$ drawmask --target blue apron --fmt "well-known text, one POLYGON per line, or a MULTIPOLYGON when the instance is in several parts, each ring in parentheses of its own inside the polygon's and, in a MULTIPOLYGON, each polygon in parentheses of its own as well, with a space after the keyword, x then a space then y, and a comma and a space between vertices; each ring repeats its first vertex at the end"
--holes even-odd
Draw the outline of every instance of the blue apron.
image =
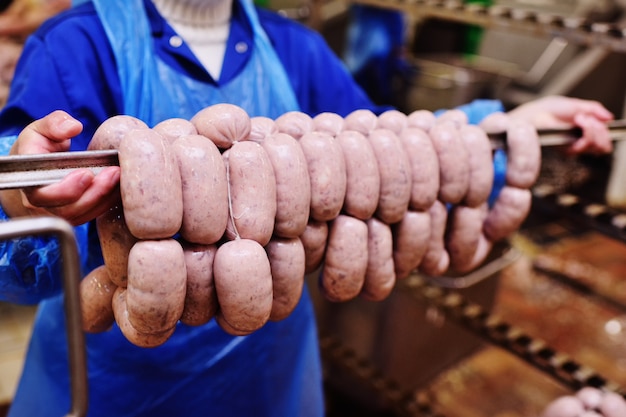
MULTIPOLYGON (((202 326, 179 325, 171 338, 164 345, 151 349, 143 349, 130 344, 115 325, 109 332, 86 335, 89 379, 89 417, 228 416, 318 417, 323 416, 322 379, 313 308, 306 290, 297 308, 287 319, 277 323, 271 322, 250 336, 234 337, 222 331, 213 320, 202 326)), ((251 115, 263 115, 274 118, 289 110, 297 110, 298 106, 284 71, 259 24, 250 0, 241 0, 255 32, 254 52, 245 70, 228 85, 218 88, 189 78, 170 69, 156 58, 142 0, 97 0, 95 4, 112 44, 118 64, 124 94, 125 112, 153 125, 165 119, 175 117, 190 118, 199 110, 213 103, 226 102, 239 105, 251 115)), ((22 377, 9 416, 14 417, 53 417, 66 415, 70 406, 67 348, 62 295, 40 303, 22 377)))

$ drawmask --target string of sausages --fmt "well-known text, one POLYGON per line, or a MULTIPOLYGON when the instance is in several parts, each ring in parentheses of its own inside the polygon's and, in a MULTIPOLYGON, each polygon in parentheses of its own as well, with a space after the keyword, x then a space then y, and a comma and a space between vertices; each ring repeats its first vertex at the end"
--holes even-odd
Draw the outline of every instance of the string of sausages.
POLYGON ((104 121, 91 139, 90 150, 118 149, 121 172, 119 203, 96 219, 104 262, 81 282, 84 329, 89 332, 105 332, 115 321, 130 342, 143 347, 159 346, 170 337, 179 321, 189 325, 202 325, 214 318, 224 331, 234 335, 249 335, 270 320, 282 320, 292 312, 301 297, 305 274, 321 269, 319 290, 331 301, 342 302, 359 296, 373 301, 385 299, 398 281, 415 271, 435 277, 450 271, 466 273, 482 263, 494 244, 519 228, 531 208, 531 187, 539 175, 540 149, 536 131, 528 125, 509 122, 504 114, 496 114, 482 127, 469 125, 465 113, 453 109, 436 118, 430 111, 419 110, 407 115, 393 109, 378 116, 368 110, 358 110, 345 117, 325 112, 313 118, 302 112, 288 112, 274 120, 263 117, 250 117, 242 108, 226 103, 206 107, 190 119, 168 119, 150 128, 142 121, 123 114, 104 121), (491 205, 487 203, 494 184, 493 155, 486 131, 507 131, 506 182, 491 205))

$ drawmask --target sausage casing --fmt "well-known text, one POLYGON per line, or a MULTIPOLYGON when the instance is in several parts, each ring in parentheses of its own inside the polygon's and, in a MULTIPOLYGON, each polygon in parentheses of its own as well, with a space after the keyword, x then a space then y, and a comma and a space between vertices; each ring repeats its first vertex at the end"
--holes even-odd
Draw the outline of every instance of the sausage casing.
POLYGON ((134 245, 129 254, 128 281, 126 296, 126 303, 128 311, 128 319, 136 330, 143 333, 152 334, 162 333, 174 327, 182 315, 185 300, 187 276, 183 249, 180 243, 173 239, 165 239, 156 241, 145 240, 139 241, 134 245))
POLYGON ((328 241, 321 279, 321 290, 325 297, 331 301, 341 302, 350 300, 359 295, 363 286, 368 262, 368 227, 364 221, 341 214, 330 224, 328 241))
POLYGON ((411 171, 410 162, 407 153, 404 149, 400 140, 396 134, 387 129, 376 129, 369 134, 368 139, 374 151, 378 165, 380 180, 380 190, 379 201, 375 215, 387 224, 392 224, 401 220, 408 209, 411 193, 411 171))
POLYGON ((177 159, 182 183, 183 215, 180 233, 185 240, 200 244, 211 244, 217 242, 224 234, 228 219, 228 186, 224 161, 216 145, 205 137, 200 135, 181 136, 171 145, 177 159))
POLYGON ((226 151, 222 155, 225 161, 228 181, 230 214, 226 230, 226 237, 232 240, 238 237, 255 240, 263 246, 269 242, 273 232, 277 208, 276 191, 276 180, 271 162, 266 152, 259 143, 248 141, 236 142, 226 151))
POLYGON ((327 134, 319 132, 309 132, 298 140, 306 158, 310 181, 311 191, 310 217, 320 221, 328 221, 337 217, 341 210, 344 202, 347 186, 347 178, 345 161, 341 147, 335 139, 327 134))
POLYGON ((376 301, 380 301, 386 298, 390 294, 394 287, 396 280, 396 275, 394 267, 393 252, 393 238, 390 226, 374 217, 367 220, 368 234, 368 262, 363 286, 361 290, 360 296, 367 300, 376 301))
POLYGON ((354 131, 343 131, 334 138, 341 147, 345 161, 347 186, 343 208, 344 212, 360 219, 366 220, 372 217, 378 205, 380 190, 380 177, 377 159, 373 149, 367 138, 358 132, 354 131))
POLYGON ((269 319, 273 321, 278 321, 284 319, 294 310, 300 299, 302 294, 304 284, 305 264, 305 254, 304 247, 299 237, 297 237, 292 239, 274 238, 265 247, 270 264, 272 277, 273 297, 272 307, 269 319))
POLYGON ((311 185, 306 157, 298 141, 291 136, 283 133, 278 133, 266 137, 260 144, 266 152, 273 168, 276 186, 276 212, 274 228, 274 234, 281 237, 291 238, 300 236, 304 231, 309 218, 311 199, 311 185))
POLYGON ((224 243, 219 246, 214 259, 214 281, 218 299, 219 309, 217 316, 221 322, 226 322, 228 326, 222 326, 225 331, 238 334, 248 334, 262 327, 268 320, 271 312, 273 299, 272 292, 272 278, 270 264, 264 248, 256 241, 249 239, 237 239, 224 243))
POLYGON ((133 235, 141 239, 157 239, 170 237, 178 232, 182 224, 183 210, 182 185, 177 160, 170 146, 162 136, 151 129, 136 129, 128 132, 120 144, 118 157, 121 170, 120 181, 120 188, 126 224, 133 235))

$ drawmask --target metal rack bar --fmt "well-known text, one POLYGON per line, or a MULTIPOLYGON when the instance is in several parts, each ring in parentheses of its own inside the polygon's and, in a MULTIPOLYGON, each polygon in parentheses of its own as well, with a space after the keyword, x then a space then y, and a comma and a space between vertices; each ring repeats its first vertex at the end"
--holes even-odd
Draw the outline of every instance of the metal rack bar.
POLYGON ((521 329, 506 322, 491 314, 480 306, 465 299, 461 294, 428 284, 422 277, 416 275, 408 278, 400 283, 399 288, 407 292, 417 300, 425 302, 437 308, 449 319, 476 334, 487 341, 508 351, 571 389, 576 390, 588 386, 615 392, 626 398, 626 393, 622 391, 618 384, 605 378, 589 367, 581 365, 567 355, 550 347, 542 340, 532 337, 521 329))
POLYGON ((88 398, 86 357, 84 336, 82 329, 79 288, 80 276, 80 267, 74 231, 70 224, 59 218, 47 217, 17 219, 0 223, 0 240, 4 240, 35 235, 55 235, 59 240, 61 250, 64 293, 64 303, 67 332, 71 390, 71 408, 66 417, 83 417, 87 414, 88 398))
POLYGON ((591 22, 583 18, 570 18, 527 10, 500 6, 487 7, 474 4, 466 4, 457 0, 350 0, 355 3, 383 8, 399 10, 420 18, 433 18, 479 26, 492 29, 500 29, 512 32, 518 32, 534 36, 545 36, 565 39, 572 43, 585 46, 601 46, 617 52, 626 52, 626 29, 611 23, 605 23, 591 22))

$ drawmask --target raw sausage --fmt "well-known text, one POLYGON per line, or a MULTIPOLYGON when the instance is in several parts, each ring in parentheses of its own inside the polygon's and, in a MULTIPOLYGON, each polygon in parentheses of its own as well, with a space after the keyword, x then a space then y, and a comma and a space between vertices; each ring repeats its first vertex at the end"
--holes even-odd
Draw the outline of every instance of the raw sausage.
POLYGON ((407 127, 413 127, 418 128, 426 132, 428 132, 435 123, 436 119, 435 115, 429 110, 417 110, 410 113, 407 117, 407 127))
POLYGON ((80 303, 81 308, 82 328, 85 332, 92 333, 97 333, 106 331, 114 324, 114 318, 112 304, 113 296, 117 287, 110 279, 106 266, 102 265, 94 269, 85 277, 81 281, 79 285, 80 303))
POLYGON ((305 251, 301 239, 297 237, 292 239, 273 238, 265 248, 270 264, 272 279, 273 297, 273 301, 269 320, 276 321, 284 319, 294 310, 300 299, 302 294, 304 284, 305 264, 305 251))
POLYGON ((464 205, 472 207, 476 207, 486 202, 492 190, 494 178, 494 170, 491 146, 489 139, 482 129, 474 125, 466 125, 460 128, 460 133, 463 141, 468 152, 469 172, 469 184, 467 192, 463 201, 464 205))
POLYGON ((251 128, 249 136, 249 140, 256 142, 262 142, 266 136, 272 135, 278 133, 278 129, 275 124, 274 120, 267 117, 259 116, 250 118, 251 128))
POLYGON ((324 221, 317 221, 313 219, 310 219, 303 233, 300 237, 305 251, 305 273, 310 273, 316 270, 322 263, 324 258, 329 231, 328 223, 324 221))
POLYGON ((232 147, 222 154, 225 161, 228 183, 230 214, 226 230, 226 237, 232 240, 238 237, 255 240, 263 246, 269 242, 273 232, 277 209, 276 192, 276 180, 270 159, 261 145, 255 142, 245 141, 243 142, 235 142, 232 147))
POLYGON ((336 302, 348 301, 359 295, 363 286, 368 262, 368 227, 364 221, 342 214, 337 217, 331 224, 321 280, 321 291, 328 300, 336 302))
POLYGON ((370 133, 368 139, 374 151, 377 160, 380 178, 380 189, 379 202, 376 211, 376 216, 387 224, 392 224, 400 221, 408 209, 411 193, 411 169, 409 159, 398 136, 390 130, 384 129, 376 129, 370 133))
POLYGON ((335 113, 329 112, 324 112, 319 114, 313 118, 313 127, 315 131, 324 132, 329 134, 332 136, 336 136, 343 130, 344 120, 341 116, 335 113))
POLYGON ((233 142, 242 141, 248 139, 251 128, 250 118, 245 110, 235 105, 227 103, 219 103, 207 107, 196 113, 190 120, 200 134, 210 139, 221 149, 227 149, 231 147, 233 142))
POLYGON ((393 257, 397 279, 403 279, 408 277, 413 271, 417 269, 430 245, 431 233, 431 221, 429 211, 422 211, 408 210, 401 221, 393 226, 393 257))
POLYGON ((520 228, 523 222, 526 218, 530 210, 532 201, 532 194, 530 190, 509 186, 504 186, 501 190, 493 206, 487 215, 483 227, 483 231, 488 239, 494 242, 498 241, 508 236, 520 228))
POLYGON ((291 238, 300 236, 306 227, 309 218, 311 199, 311 185, 306 157, 298 141, 291 136, 283 133, 278 133, 266 137, 260 143, 267 154, 274 172, 276 188, 276 212, 274 228, 274 234, 281 237, 291 238))
POLYGON ((541 158, 541 148, 536 130, 532 125, 525 123, 512 123, 507 131, 507 153, 506 178, 507 184, 513 186, 520 188, 529 188, 534 184, 538 177, 540 172, 541 158))
POLYGON ((129 131, 135 129, 149 129, 148 125, 139 119, 128 115, 116 115, 107 119, 96 129, 88 146, 88 150, 107 150, 118 149, 121 142, 125 134, 129 131))
POLYGON ((111 281, 117 286, 126 288, 127 284, 128 264, 128 255, 132 246, 136 243, 137 238, 131 234, 126 224, 124 217, 124 212, 121 204, 113 206, 106 212, 96 218, 96 225, 103 257, 111 281))
POLYGON ((449 215, 448 228, 445 238, 445 246, 450 258, 450 264, 452 268, 458 272, 463 273, 469 271, 477 249, 482 231, 483 220, 488 209, 486 203, 478 207, 472 207, 460 205, 453 207, 449 215))
POLYGON ((380 177, 376 155, 368 139, 360 133, 355 131, 343 131, 334 138, 341 147, 346 166, 346 190, 343 211, 348 214, 363 220, 367 220, 372 217, 378 205, 380 190, 380 177))
POLYGON ((179 231, 182 223, 183 211, 182 186, 178 165, 175 154, 165 139, 152 129, 136 129, 128 132, 120 144, 118 155, 121 170, 120 181, 120 188, 126 223, 132 234, 141 239, 157 239, 170 237, 179 231))
POLYGON ((378 117, 370 110, 364 109, 360 109, 354 111, 345 117, 344 121, 343 130, 351 130, 356 131, 366 136, 373 130, 376 129, 378 122, 378 117))
POLYGON ((452 122, 446 123, 438 123, 430 129, 429 133, 433 144, 438 156, 440 172, 440 183, 439 198, 442 202, 456 204, 462 201, 467 193, 469 186, 469 175, 470 171, 469 162, 469 155, 458 130, 452 122))
POLYGON ((299 142, 306 158, 310 181, 311 189, 310 217, 320 221, 328 221, 337 217, 341 210, 345 198, 347 186, 347 178, 345 161, 341 147, 329 134, 318 132, 310 132, 300 138, 299 142))
POLYGON ((368 259, 364 282, 360 295, 362 298, 372 301, 380 301, 386 298, 390 294, 394 287, 396 280, 396 275, 394 267, 393 252, 393 238, 390 226, 373 217, 367 220, 368 234, 368 248, 367 246, 368 259))
POLYGON ((296 139, 300 139, 304 135, 314 130, 313 119, 308 114, 297 111, 290 111, 282 115, 275 120, 276 126, 279 132, 285 133, 290 135, 296 139))
POLYGON ((218 308, 217 297, 213 277, 213 264, 217 246, 213 244, 211 245, 198 245, 186 242, 183 242, 184 257, 186 274, 186 290, 183 310, 181 316, 180 321, 188 325, 196 326, 204 324, 214 317, 218 308))
POLYGON ((164 332, 174 327, 181 316, 184 308, 187 276, 183 249, 180 243, 172 238, 157 241, 143 240, 136 243, 129 253, 128 282, 126 301, 128 312, 128 319, 135 329, 142 333, 155 334, 164 332))
POLYGON ((128 341, 139 347, 150 348, 162 345, 168 340, 175 331, 175 326, 162 332, 151 334, 143 333, 137 330, 129 321, 126 297, 127 297, 127 290, 122 288, 118 287, 114 294, 112 304, 115 320, 121 331, 128 341))
POLYGON ((626 415, 626 403, 623 397, 618 394, 614 392, 609 391, 604 393, 601 404, 599 410, 604 417, 620 417, 626 415))
POLYGON ((224 243, 218 247, 214 261, 214 280, 219 306, 217 315, 218 323, 226 323, 227 325, 221 327, 227 332, 237 334, 248 334, 262 327, 268 320, 271 312, 273 299, 272 290, 272 278, 270 265, 267 254, 262 246, 254 240, 241 238, 224 243))
POLYGON ((458 109, 445 110, 436 120, 434 124, 445 123, 452 123, 458 130, 463 126, 468 124, 468 117, 465 112, 458 109))
POLYGON ((177 159, 182 183, 183 215, 180 233, 185 240, 200 244, 211 244, 217 242, 224 234, 228 218, 228 188, 225 165, 221 154, 216 145, 205 137, 200 135, 191 135, 178 138, 171 146, 177 159))
POLYGON ((420 210, 427 210, 434 202, 437 198, 439 191, 439 165, 437 153, 428 134, 421 129, 413 127, 408 127, 401 132, 399 137, 403 147, 409 159, 411 175, 411 195, 409 205, 411 209, 420 210))
POLYGON ((181 118, 171 118, 160 122, 153 127, 154 130, 160 134, 170 143, 174 142, 178 138, 182 136, 193 135, 198 134, 196 127, 189 120, 181 118))
POLYGON ((377 128, 382 129, 387 129, 392 131, 397 134, 399 134, 407 127, 408 123, 407 116, 403 113, 397 110, 387 110, 378 116, 377 128))
POLYGON ((540 417, 576 417, 583 413, 585 409, 580 400, 574 396, 562 396, 553 401, 546 407, 540 417))
POLYGON ((419 270, 427 275, 436 276, 442 275, 447 269, 449 265, 449 255, 445 248, 444 238, 447 221, 447 208, 441 201, 437 200, 428 211, 430 215, 431 225, 430 239, 425 253, 419 266, 419 270))

